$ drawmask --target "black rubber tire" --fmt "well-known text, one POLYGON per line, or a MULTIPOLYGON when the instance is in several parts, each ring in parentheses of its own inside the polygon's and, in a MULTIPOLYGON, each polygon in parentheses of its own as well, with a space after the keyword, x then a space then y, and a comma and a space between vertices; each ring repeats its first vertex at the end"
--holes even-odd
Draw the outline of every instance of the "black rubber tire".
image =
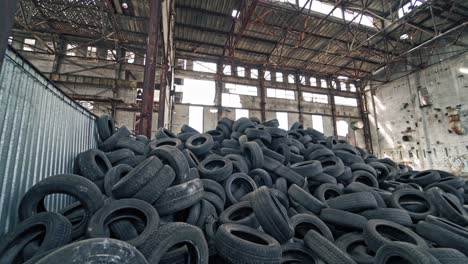
POLYGON ((201 179, 204 189, 205 192, 210 192, 215 194, 222 199, 223 203, 227 202, 226 201, 226 196, 225 191, 222 185, 215 181, 208 179, 201 179))
POLYGON ((231 160, 221 157, 222 158, 215 157, 211 157, 213 158, 208 158, 204 160, 199 164, 198 168, 202 178, 209 179, 218 182, 222 182, 228 178, 232 174, 233 166, 231 160))
POLYGON ((400 263, 423 264, 440 264, 440 262, 427 251, 421 248, 414 245, 408 243, 398 242, 394 242, 383 246, 377 251, 375 259, 375 264, 387 264, 392 262, 392 259, 398 261, 393 263, 400 263))
POLYGON ((126 215, 120 215, 123 213, 133 215, 136 217, 144 217, 143 221, 145 224, 144 230, 138 234, 138 236, 126 242, 136 247, 139 247, 145 244, 146 240, 158 230, 160 221, 158 213, 151 205, 143 201, 135 199, 122 199, 120 200, 115 200, 105 204, 102 208, 97 211, 90 220, 87 230, 87 237, 92 238, 102 238, 109 237, 110 232, 108 228, 108 224, 119 219, 126 215))
POLYGON ((213 148, 214 144, 213 137, 210 135, 206 133, 202 134, 196 134, 190 137, 185 143, 186 148, 187 148, 193 152, 196 156, 203 155, 207 153, 213 148))
POLYGON ((220 196, 216 195, 215 193, 207 192, 205 192, 207 191, 203 192, 202 199, 205 200, 209 201, 215 208, 217 213, 217 215, 219 215, 224 211, 225 203, 220 196))
POLYGON ((320 214, 320 219, 326 223, 335 227, 342 231, 344 230, 348 232, 358 231, 362 231, 367 223, 367 219, 360 215, 340 210, 329 208, 324 208, 320 214))
POLYGON ((390 175, 390 172, 388 168, 383 164, 379 162, 374 162, 376 161, 368 163, 367 164, 374 168, 377 172, 377 178, 378 182, 382 182, 388 179, 390 175))
POLYGON ((230 160, 231 160, 233 167, 233 173, 247 173, 249 170, 249 166, 246 159, 239 154, 241 154, 239 150, 238 154, 231 153, 227 155, 224 157, 230 160))
POLYGON ((298 239, 303 240, 305 236, 309 230, 313 230, 319 233, 330 241, 335 242, 333 236, 330 230, 327 226, 321 219, 316 216, 312 214, 297 214, 292 216, 290 220, 295 232, 294 237, 298 239))
POLYGON ((16 225, 14 229, 3 235, 0 240, 0 258, 2 263, 16 263, 15 259, 18 259, 23 247, 27 244, 42 235, 42 240, 40 244, 37 248, 34 248, 35 252, 28 254, 32 257, 36 256, 63 246, 67 244, 71 241, 72 226, 66 217, 56 213, 48 212, 43 212, 30 217, 16 225))
POLYGON ((282 255, 281 264, 301 263, 320 264, 324 264, 326 263, 317 256, 311 252, 310 252, 309 248, 305 246, 302 242, 295 241, 293 242, 288 242, 281 245, 282 251, 282 255))
POLYGON ((203 193, 203 185, 200 179, 197 179, 177 185, 176 185, 169 188, 152 204, 157 210, 160 215, 169 215, 181 211, 190 207, 197 203, 201 200, 203 193))
POLYGON ((105 141, 106 140, 114 134, 115 130, 115 125, 112 116, 108 115, 101 115, 103 116, 99 116, 96 120, 98 133, 101 140, 101 141, 105 141))
POLYGON ((395 208, 376 208, 378 209, 364 211, 359 214, 367 218, 368 220, 377 219, 385 220, 397 223, 398 224, 408 227, 412 227, 413 223, 411 218, 409 214, 406 210, 395 208))
POLYGON ((356 163, 365 164, 364 160, 358 155, 352 154, 346 151, 342 150, 333 150, 334 154, 339 158, 340 158, 345 166, 349 166, 356 163))
POLYGON ((279 191, 285 194, 287 194, 288 188, 288 184, 286 179, 282 177, 277 177, 275 183, 274 188, 279 191))
POLYGON ((352 180, 352 176, 353 177, 351 168, 347 166, 344 167, 344 172, 336 178, 341 183, 350 184, 348 183, 352 180))
POLYGON ((260 224, 258 222, 249 201, 244 201, 233 205, 227 208, 221 214, 219 220, 221 224, 225 224, 229 223, 247 226, 253 228, 258 228, 260 224))
POLYGON ((279 263, 282 255, 281 246, 274 238, 260 231, 246 226, 233 224, 222 224, 216 233, 215 240, 215 245, 219 255, 229 263, 236 264, 257 264, 261 263, 268 264, 279 263))
POLYGON ((208 246, 202 232, 198 227, 183 223, 177 222, 175 223, 171 223, 164 225, 154 234, 150 238, 143 246, 139 248, 140 250, 150 263, 158 263, 169 250, 176 245, 185 244, 190 245, 191 250, 192 262, 190 263, 203 264, 208 264, 209 253, 208 252, 208 246))
MULTIPOLYGON (((464 204, 464 198, 463 194, 464 194, 463 188, 461 188, 457 189, 450 185, 441 183, 436 183, 431 185, 431 188, 435 188, 436 187, 440 189, 444 192, 455 196, 461 204, 464 204)), ((428 190, 430 189, 426 189, 426 191, 428 190)))
POLYGON ((156 173, 156 174, 146 185, 133 195, 133 198, 137 199, 142 200, 150 204, 154 203, 175 180, 175 173, 173 169, 168 165, 163 165, 165 166, 156 173))
POLYGON ((351 164, 350 167, 353 172, 358 171, 366 171, 372 174, 376 178, 378 174, 376 170, 371 166, 369 164, 361 163, 357 163, 355 164, 351 164))
POLYGON ((78 259, 80 263, 117 263, 148 264, 145 258, 136 248, 129 244, 120 240, 104 238, 96 238, 92 239, 88 239, 75 242, 50 253, 36 262, 32 262, 27 264, 58 264, 71 263, 78 259))
MULTIPOLYGON (((264 159, 266 159, 266 157, 268 157, 277 161, 284 165, 287 165, 289 162, 289 154, 287 157, 277 152, 279 149, 276 150, 276 151, 266 148, 262 148, 262 151, 264 155, 264 159)), ((283 145, 286 146, 288 145, 283 145)))
POLYGON ((438 226, 456 234, 460 235, 460 236, 468 238, 468 229, 465 227, 463 227, 452 222, 446 219, 430 215, 431 216, 426 217, 425 221, 428 223, 438 226))
POLYGON ((43 201, 47 195, 59 193, 66 194, 72 196, 76 199, 83 205, 84 213, 82 221, 73 226, 72 234, 72 238, 77 238, 84 235, 89 219, 103 204, 103 196, 97 186, 86 178, 77 175, 69 174, 59 175, 51 176, 37 183, 27 191, 21 200, 18 211, 19 218, 21 221, 46 210, 43 201))
POLYGON ((271 143, 272 139, 272 138, 271 134, 264 130, 257 129, 251 128, 249 128, 245 130, 245 134, 249 140, 250 141, 252 141, 256 139, 260 139, 264 144, 268 145, 271 143))
POLYGON ((136 167, 146 159, 148 157, 145 155, 136 155, 133 157, 127 158, 119 161, 114 164, 114 165, 118 165, 122 164, 129 165, 129 166, 136 167))
POLYGON ((206 200, 202 199, 200 202, 200 213, 199 217, 196 222, 195 225, 202 229, 204 228, 205 224, 205 223, 209 217, 218 217, 218 215, 216 209, 212 203, 206 200))
POLYGON ((334 245, 334 244, 317 232, 311 229, 306 235, 304 239, 305 244, 310 250, 328 263, 339 264, 356 264, 352 258, 347 254, 334 245))
POLYGON ((321 202, 326 203, 327 200, 343 195, 343 189, 341 188, 337 185, 336 184, 324 183, 317 187, 314 192, 314 196, 321 201, 321 202))
POLYGON ((290 166, 292 170, 306 178, 313 178, 317 176, 323 172, 323 170, 320 162, 319 161, 315 161, 311 160, 313 161, 307 161, 296 163, 290 166))
POLYGON ((251 163, 251 167, 252 169, 259 168, 263 168, 264 164, 264 158, 262 150, 259 145, 255 142, 248 142, 244 144, 241 144, 241 148, 242 152, 247 158, 251 163))
POLYGON ((148 145, 150 143, 150 139, 149 139, 144 135, 136 135, 135 139, 140 142, 145 143, 143 144, 148 145))
POLYGON ((135 154, 140 155, 142 155, 146 153, 146 145, 143 143, 132 138, 128 137, 123 137, 117 142, 116 147, 122 149, 128 149, 132 150, 135 154))
POLYGON ((82 175, 92 181, 96 181, 104 178, 104 176, 107 172, 112 166, 105 153, 97 149, 90 149, 90 150, 80 153, 78 157, 77 156, 79 169, 82 175))
POLYGON ((200 162, 196 156, 188 149, 183 149, 182 152, 187 160, 188 164, 190 168, 197 168, 200 162))
POLYGON ((110 237, 124 241, 132 240, 133 239, 137 237, 138 237, 138 231, 133 224, 132 220, 135 221, 139 218, 133 219, 129 217, 130 218, 122 218, 121 220, 117 220, 113 222, 109 223, 110 237))
POLYGON ((313 213, 316 214, 320 213, 321 210, 326 207, 326 205, 318 199, 303 189, 298 186, 294 184, 289 188, 288 192, 290 199, 297 203, 301 205, 308 210, 313 213))
POLYGON ((442 264, 463 264, 468 263, 468 259, 464 254, 459 251, 455 249, 449 248, 430 248, 426 250, 442 264))
POLYGON ((151 156, 141 163, 127 174, 113 186, 112 191, 113 196, 117 198, 130 198, 143 188, 147 184, 148 184, 157 173, 163 166, 162 162, 156 156, 151 156))
POLYGON ((265 186, 271 188, 273 184, 272 179, 272 178, 268 172, 262 169, 255 169, 248 172, 248 174, 249 176, 253 178, 253 179, 257 185, 257 187, 265 186))
POLYGON ((305 184, 305 179, 304 177, 288 167, 284 166, 278 166, 274 171, 275 174, 286 179, 290 184, 295 184, 299 186, 304 186, 305 184))
POLYGON ((160 127, 156 132, 155 137, 156 139, 169 138, 177 138, 177 136, 173 133, 167 129, 160 127))
POLYGON ((375 256, 368 248, 367 244, 365 242, 364 237, 361 232, 351 232, 339 237, 335 242, 335 245, 341 250, 349 255, 356 263, 363 264, 374 264, 375 256), (363 249, 361 251, 358 249, 363 249))
POLYGON ((406 210, 409 214, 412 219, 416 221, 423 220, 427 215, 431 215, 436 213, 436 208, 425 193, 414 189, 409 189, 405 188, 394 191, 392 195, 389 202, 391 207, 406 210), (400 201, 411 201, 424 202, 424 206, 427 208, 425 212, 410 210, 411 208, 403 206, 400 201))
POLYGON ((200 133, 197 130, 190 126, 186 124, 182 125, 182 126, 180 130, 182 134, 183 133, 193 132, 200 133))
MULTIPOLYGON (((463 177, 451 176, 446 177, 442 178, 436 183, 433 184, 442 184, 449 185, 457 189, 460 188, 462 188, 467 185, 465 185, 465 181, 463 177)), ((425 189, 429 189, 433 186, 429 185, 425 187, 425 189)), ((440 176, 440 173, 439 174, 440 176)))
POLYGON ((330 175, 325 173, 322 173, 312 178, 310 178, 308 179, 308 183, 317 183, 317 185, 320 185, 324 183, 337 184, 337 178, 334 177, 330 175))
POLYGON ((342 151, 344 151, 348 153, 362 157, 360 152, 358 151, 356 147, 352 146, 351 144, 341 143, 340 144, 334 145, 332 148, 333 151, 337 150, 342 151))
POLYGON ((122 160, 130 158, 135 157, 135 156, 134 152, 129 149, 119 149, 114 151, 105 153, 106 156, 111 164, 114 164, 119 161, 122 160))
POLYGON ((320 160, 325 159, 330 157, 334 157, 334 152, 327 148, 319 148, 312 151, 307 155, 304 157, 308 160, 320 160))
POLYGON ((377 203, 373 194, 369 192, 361 192, 357 193, 345 194, 341 196, 327 200, 327 205, 331 208, 352 212, 356 212, 378 208, 377 203))
POLYGON ((124 125, 123 127, 119 128, 116 132, 107 139, 104 141, 102 143, 99 147, 101 150, 107 152, 116 149, 117 142, 122 138, 125 137, 129 137, 131 133, 124 125))
POLYGON ((440 247, 446 247, 456 249, 463 253, 463 254, 468 255, 468 236, 463 236, 458 233, 451 232, 451 230, 446 229, 434 224, 425 221, 421 221, 416 224, 415 230, 418 234, 427 240, 432 242, 436 244, 440 247))
POLYGON ((264 156, 264 165, 263 169, 264 169, 269 172, 274 172, 278 167, 283 166, 283 163, 280 162, 268 156, 264 156))
POLYGON ((133 169, 131 166, 125 164, 121 164, 111 168, 106 174, 104 178, 104 193, 109 197, 113 197, 112 193, 112 189, 114 185, 133 169))
POLYGON ((378 188, 379 186, 379 182, 378 182, 376 177, 370 173, 366 171, 362 170, 358 170, 360 171, 355 171, 352 173, 352 177, 351 182, 357 182, 362 183, 368 186, 378 188))
POLYGON ((468 213, 453 195, 453 199, 448 195, 450 194, 445 193, 437 187, 433 187, 427 191, 427 195, 431 203, 433 203, 437 209, 441 217, 448 219, 454 223, 464 226, 468 225, 468 213))
POLYGON ((390 244, 396 241, 410 243, 422 248, 428 248, 426 241, 410 229, 396 223, 385 220, 374 219, 368 221, 364 229, 364 234, 365 240, 370 249, 376 252, 381 247, 385 245, 390 244))
POLYGON ((171 146, 175 147, 180 150, 182 150, 186 147, 185 146, 183 142, 180 138, 184 139, 181 137, 178 138, 163 138, 151 141, 147 146, 146 148, 148 153, 149 152, 159 147, 164 146, 171 146))
POLYGON ((344 171, 344 165, 342 161, 337 157, 333 156, 329 157, 327 157, 320 160, 323 169, 323 173, 326 173, 335 177, 337 177, 343 173, 344 171))
POLYGON ((285 208, 278 200, 275 195, 272 194, 267 187, 262 187, 254 191, 250 201, 255 214, 259 222, 263 229, 266 233, 271 235, 281 243, 286 241, 293 237, 294 233, 294 230, 291 225, 285 208))
POLYGON ((158 157, 163 163, 171 166, 174 170, 176 174, 176 183, 181 183, 185 182, 189 175, 189 165, 184 155, 180 150, 175 147, 171 146, 162 146, 152 150, 149 154, 150 156, 154 155, 158 157))
POLYGON ((226 195, 227 200, 230 204, 234 204, 238 203, 240 199, 248 193, 255 191, 257 188, 257 186, 253 179, 248 175, 243 173, 234 173, 225 180, 224 184, 224 188, 226 195))
POLYGON ((427 171, 423 171, 412 174, 409 178, 409 180, 423 187, 438 182, 441 178, 439 173, 435 171, 429 170, 427 171))

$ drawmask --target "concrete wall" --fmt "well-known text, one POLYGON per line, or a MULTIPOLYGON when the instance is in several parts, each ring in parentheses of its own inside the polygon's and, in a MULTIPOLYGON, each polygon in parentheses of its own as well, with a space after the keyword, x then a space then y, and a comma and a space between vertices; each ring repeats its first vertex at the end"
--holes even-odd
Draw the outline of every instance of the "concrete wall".
POLYGON ((468 135, 458 135, 449 129, 448 107, 459 108, 461 121, 464 127, 468 126, 468 74, 461 74, 460 67, 468 68, 468 53, 461 55, 434 65, 423 70, 378 87, 373 99, 370 92, 366 93, 370 114, 370 120, 374 149, 380 157, 388 157, 408 164, 417 169, 442 169, 451 171, 457 174, 468 174, 468 135), (418 93, 424 93, 426 89, 431 105, 421 108, 418 93), (403 136, 412 136, 412 140, 408 142, 403 141, 403 136))

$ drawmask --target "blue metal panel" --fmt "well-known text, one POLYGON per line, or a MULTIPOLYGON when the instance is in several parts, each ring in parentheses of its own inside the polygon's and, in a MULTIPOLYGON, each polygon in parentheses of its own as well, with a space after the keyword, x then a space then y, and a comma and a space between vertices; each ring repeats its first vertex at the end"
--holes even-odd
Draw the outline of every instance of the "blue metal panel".
MULTIPOLYGON (((5 57, 0 74, 0 234, 10 229, 17 223, 17 209, 22 196, 32 185, 45 178, 52 175, 72 172, 74 158, 78 153, 97 146, 96 137, 95 116, 86 109, 69 98, 19 55, 12 50, 8 50, 5 57)), ((56 210, 71 202, 71 198, 64 195, 56 195, 47 199, 46 206, 52 210, 56 210)))

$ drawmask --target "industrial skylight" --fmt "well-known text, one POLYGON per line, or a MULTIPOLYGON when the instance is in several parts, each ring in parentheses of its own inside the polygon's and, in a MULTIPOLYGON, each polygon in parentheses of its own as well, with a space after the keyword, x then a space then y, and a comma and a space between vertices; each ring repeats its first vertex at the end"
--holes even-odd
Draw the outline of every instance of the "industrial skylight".
POLYGON ((425 0, 412 0, 406 4, 401 8, 400 8, 398 12, 399 18, 401 18, 410 13, 416 7, 421 5, 427 1, 425 0))
MULTIPOLYGON (((280 2, 284 2, 289 3, 293 5, 298 5, 299 8, 309 9, 316 12, 327 15, 331 13, 331 16, 341 19, 345 19, 347 21, 353 21, 351 22, 371 27, 375 27, 373 17, 347 10, 343 12, 342 8, 334 8, 333 5, 314 0, 298 0, 296 3, 296 0, 279 0, 280 2)), ((424 0, 411 0, 414 1, 426 1, 424 0)))

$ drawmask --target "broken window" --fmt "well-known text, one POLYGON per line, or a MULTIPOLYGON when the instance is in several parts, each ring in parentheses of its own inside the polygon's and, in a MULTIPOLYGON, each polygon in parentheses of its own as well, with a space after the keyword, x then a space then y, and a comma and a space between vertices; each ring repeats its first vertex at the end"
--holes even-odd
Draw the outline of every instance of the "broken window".
POLYGON ((338 96, 334 96, 336 106, 337 105, 348 106, 353 107, 357 107, 357 100, 356 98, 344 97, 338 96))
POLYGON ((337 135, 343 137, 347 137, 347 136, 349 132, 349 126, 347 122, 343 120, 341 120, 336 123, 337 128, 337 135))
POLYGON ((410 1, 400 8, 398 12, 399 18, 401 18, 412 12, 414 8, 421 5, 427 1, 425 0, 412 0, 410 1))
POLYGON ((322 79, 320 81, 322 82, 320 84, 322 85, 319 87, 324 88, 328 88, 328 85, 326 80, 322 79))
POLYGON ((79 47, 75 44, 67 44, 66 55, 69 56, 76 56, 76 48, 79 47))
POLYGON ((11 36, 10 35, 8 39, 8 43, 10 46, 13 42, 13 37, 11 36))
POLYGON ((199 106, 189 106, 189 126, 190 126, 200 132, 203 132, 203 107, 199 106))
POLYGON ((295 76, 291 74, 289 74, 288 77, 288 83, 294 84, 295 82, 295 76))
POLYGON ((352 92, 356 92, 356 86, 355 85, 351 83, 350 86, 350 91, 352 92))
POLYGON ((251 69, 250 72, 250 78, 254 79, 258 79, 258 70, 256 69, 251 69))
POLYGON ((288 120, 288 113, 284 112, 276 112, 276 117, 279 123, 279 128, 281 128, 287 130, 289 129, 288 120))
POLYGON ((314 77, 310 77, 310 85, 313 86, 317 86, 317 79, 314 77))
POLYGON ((246 95, 253 96, 258 96, 257 87, 254 86, 242 85, 230 83, 226 83, 225 86, 226 89, 232 94, 246 95))
POLYGON ((304 76, 300 76, 300 84, 305 85, 306 85, 306 77, 304 76))
POLYGON ((25 38, 23 48, 23 50, 28 51, 34 51, 34 49, 36 41, 35 39, 25 38))
POLYGON ((226 75, 230 75, 232 74, 232 70, 231 65, 224 65, 223 70, 223 74, 226 75))
MULTIPOLYGON (((180 69, 185 70, 186 68, 186 60, 184 59, 177 59, 177 68, 180 69)), ((145 56, 146 58, 146 53, 145 56)))
POLYGON ((281 89, 267 88, 267 97, 271 97, 276 98, 294 100, 295 98, 295 93, 294 91, 281 89))
POLYGON ((222 106, 227 107, 242 107, 242 105, 240 99, 240 95, 236 94, 224 93, 222 93, 222 106))
POLYGON ((276 78, 276 82, 283 82, 283 74, 280 72, 276 72, 275 76, 276 78))
POLYGON ((271 81, 271 72, 269 71, 265 71, 264 74, 264 79, 268 81, 271 81))
POLYGON ((345 91, 347 90, 347 86, 346 88, 347 84, 345 82, 341 82, 340 85, 340 90, 345 91))
POLYGON ((116 50, 107 50, 107 55, 106 59, 109 60, 116 60, 116 50))
POLYGON ((92 46, 88 46, 87 48, 87 52, 86 56, 88 57, 95 58, 97 57, 97 48, 92 46))
POLYGON ((214 105, 215 89, 215 82, 206 80, 198 80, 185 78, 183 84, 178 87, 183 94, 183 98, 182 103, 193 104, 210 105, 214 105))
MULTIPOLYGON (((136 99, 136 101, 141 101, 142 99, 142 95, 143 89, 141 88, 137 88, 136 99)), ((154 90, 154 96, 153 101, 155 102, 159 102, 160 91, 158 90, 154 90)))
POLYGON ((126 51, 125 54, 125 58, 127 63, 133 64, 135 61, 135 54, 134 52, 126 51))
POLYGON ((245 77, 245 68, 243 67, 238 66, 237 69, 237 76, 240 77, 245 77))
POLYGON ((314 129, 322 133, 324 133, 323 118, 323 116, 319 115, 312 115, 312 125, 313 129, 314 129))
POLYGON ((194 71, 212 73, 216 73, 217 71, 217 67, 216 63, 207 62, 199 61, 194 61, 193 64, 193 69, 194 71))
POLYGON ((328 95, 324 94, 310 93, 308 92, 304 92, 302 93, 304 101, 309 102, 319 103, 328 104, 328 95))

